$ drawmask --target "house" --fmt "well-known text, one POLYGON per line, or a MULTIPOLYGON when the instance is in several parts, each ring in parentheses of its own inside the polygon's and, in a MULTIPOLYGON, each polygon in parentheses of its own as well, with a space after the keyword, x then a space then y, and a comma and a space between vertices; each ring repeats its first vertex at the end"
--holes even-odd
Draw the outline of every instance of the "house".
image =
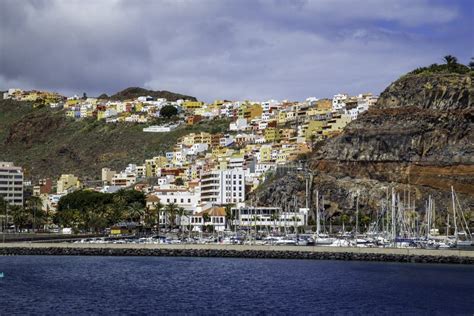
POLYGON ((191 226, 193 231, 205 231, 208 227, 213 231, 224 231, 226 227, 226 212, 224 207, 213 206, 213 207, 190 216, 190 221, 189 225, 191 226))
POLYGON ((139 230, 141 226, 137 223, 133 222, 120 222, 110 228, 110 235, 113 236, 124 236, 135 235, 139 230))
POLYGON ((78 178, 72 174, 62 174, 57 182, 57 193, 60 194, 66 194, 74 190, 79 189, 81 188, 81 184, 78 178))

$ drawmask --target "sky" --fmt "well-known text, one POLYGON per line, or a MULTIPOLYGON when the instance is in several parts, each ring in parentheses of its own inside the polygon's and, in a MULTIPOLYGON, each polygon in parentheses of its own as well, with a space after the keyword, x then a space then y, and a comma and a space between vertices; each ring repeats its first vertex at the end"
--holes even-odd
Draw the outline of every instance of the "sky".
POLYGON ((474 1, 466 0, 292 0, 142 0, 0 0, 0 90, 11 88, 51 90, 66 95, 87 93, 90 97, 104 93, 111 94, 133 85, 155 90, 167 90, 194 96, 208 102, 216 99, 261 101, 271 99, 303 100, 309 97, 326 98, 340 92, 355 94, 369 92, 378 93, 403 74, 417 67, 443 62, 442 57, 450 53, 466 64, 474 54, 474 1))

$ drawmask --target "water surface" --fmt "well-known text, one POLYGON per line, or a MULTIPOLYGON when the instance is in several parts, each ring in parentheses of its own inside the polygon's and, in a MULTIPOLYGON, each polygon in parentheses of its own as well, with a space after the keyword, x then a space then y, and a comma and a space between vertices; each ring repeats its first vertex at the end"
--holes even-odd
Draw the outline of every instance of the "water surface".
POLYGON ((65 257, 43 256, 17 256, 13 257, 0 257, 0 271, 6 275, 0 281, 0 315, 27 314, 153 314, 185 313, 200 314, 244 313, 253 314, 437 314, 474 314, 474 266, 355 262, 298 260, 202 258, 122 257, 65 257))

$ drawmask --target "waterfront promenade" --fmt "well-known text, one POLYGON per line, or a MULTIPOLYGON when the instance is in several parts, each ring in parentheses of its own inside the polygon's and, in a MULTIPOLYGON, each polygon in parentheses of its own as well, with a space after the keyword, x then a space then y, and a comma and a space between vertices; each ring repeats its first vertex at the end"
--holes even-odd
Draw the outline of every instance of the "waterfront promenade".
POLYGON ((474 264, 474 251, 460 250, 456 249, 442 250, 412 249, 380 248, 345 247, 297 246, 238 245, 204 244, 180 244, 176 245, 158 244, 90 244, 68 243, 33 243, 24 242, 20 243, 8 243, 0 245, 0 255, 86 255, 109 256, 179 256, 202 257, 224 257, 257 258, 309 259, 330 260, 352 260, 397 262, 450 263, 474 264))

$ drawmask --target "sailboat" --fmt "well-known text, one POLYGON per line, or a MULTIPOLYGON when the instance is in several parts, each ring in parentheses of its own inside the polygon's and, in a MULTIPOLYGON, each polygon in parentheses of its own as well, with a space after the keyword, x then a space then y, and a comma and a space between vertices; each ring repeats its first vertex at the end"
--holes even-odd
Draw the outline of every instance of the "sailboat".
POLYGON ((461 209, 460 215, 456 209, 456 201, 460 208, 460 205, 454 190, 453 186, 451 186, 452 196, 453 220, 454 222, 454 231, 455 229, 454 236, 455 240, 454 245, 457 247, 468 247, 473 245, 472 236, 463 213, 461 209), (461 231, 458 230, 458 225, 457 220, 458 216, 460 217, 459 221, 461 222, 461 228, 463 228, 463 224, 465 225, 464 229, 461 231))
POLYGON ((335 240, 334 238, 330 238, 328 234, 322 233, 321 232, 321 228, 320 221, 321 221, 320 217, 319 196, 319 192, 317 189, 316 194, 316 232, 313 237, 315 246, 316 245, 328 245, 332 244, 335 240))

